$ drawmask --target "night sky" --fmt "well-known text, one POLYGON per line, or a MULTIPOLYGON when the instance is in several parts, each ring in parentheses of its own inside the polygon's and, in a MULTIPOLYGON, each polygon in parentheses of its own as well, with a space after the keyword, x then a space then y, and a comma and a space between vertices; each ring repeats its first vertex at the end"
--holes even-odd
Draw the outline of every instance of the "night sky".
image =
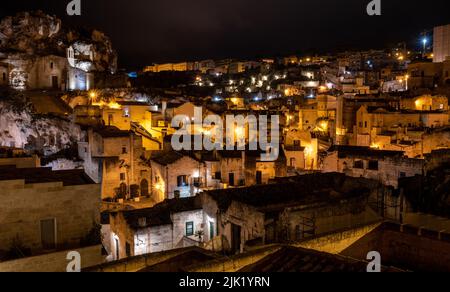
POLYGON ((113 43, 119 54, 120 65, 127 68, 138 67, 155 62, 191 60, 232 57, 239 58, 248 58, 296 53, 300 54, 314 52, 335 51, 350 48, 359 49, 372 48, 382 48, 400 42, 406 42, 411 46, 418 45, 421 31, 432 29, 434 25, 450 24, 450 11, 447 7, 448 0, 409 1, 405 0, 382 0, 382 17, 369 17, 366 13, 366 7, 370 0, 82 0, 82 16, 66 16, 66 7, 70 0, 10 0, 1 2, 0 17, 14 14, 19 11, 40 9, 49 14, 54 14, 63 19, 65 24, 86 26, 100 29, 112 38, 113 43))

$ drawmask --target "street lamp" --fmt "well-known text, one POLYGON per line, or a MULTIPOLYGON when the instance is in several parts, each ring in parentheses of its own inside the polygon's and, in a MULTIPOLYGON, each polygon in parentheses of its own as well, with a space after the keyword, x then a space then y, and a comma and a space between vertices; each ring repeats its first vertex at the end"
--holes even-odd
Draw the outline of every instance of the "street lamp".
POLYGON ((428 40, 426 37, 422 39, 423 47, 423 53, 425 56, 426 50, 426 46, 428 42, 428 40))

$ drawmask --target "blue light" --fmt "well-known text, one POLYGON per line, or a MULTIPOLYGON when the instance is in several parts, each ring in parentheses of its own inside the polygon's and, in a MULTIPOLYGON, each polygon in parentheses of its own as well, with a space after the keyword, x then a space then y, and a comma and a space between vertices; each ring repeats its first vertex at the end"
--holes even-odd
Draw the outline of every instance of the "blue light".
POLYGON ((131 78, 137 78, 138 76, 137 72, 130 72, 129 74, 128 72, 128 77, 131 78))
POLYGON ((422 41, 425 46, 428 42, 428 39, 427 38, 423 38, 423 40, 422 41))

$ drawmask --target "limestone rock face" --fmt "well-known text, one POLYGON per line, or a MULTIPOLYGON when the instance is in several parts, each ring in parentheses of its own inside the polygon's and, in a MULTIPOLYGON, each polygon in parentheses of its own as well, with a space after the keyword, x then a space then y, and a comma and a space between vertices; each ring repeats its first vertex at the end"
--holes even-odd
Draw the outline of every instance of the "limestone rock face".
POLYGON ((73 146, 79 141, 83 140, 85 133, 81 130, 79 126, 65 119, 46 116, 39 116, 34 114, 32 109, 27 103, 23 103, 17 100, 0 100, 0 145, 5 146, 11 146, 23 148, 33 153, 36 152, 46 155, 51 155, 73 146))
POLYGON ((91 30, 82 29, 78 30, 70 30, 67 34, 67 40, 74 52, 75 57, 78 59, 78 63, 83 67, 87 62, 92 63, 93 70, 98 71, 102 71, 115 72, 117 69, 117 54, 113 48, 111 40, 103 33, 97 30, 91 30))
POLYGON ((0 58, 8 58, 19 55, 23 58, 33 58, 39 56, 54 55, 63 57, 67 57, 67 50, 72 47, 78 65, 70 64, 74 67, 80 67, 87 68, 91 71, 102 71, 115 72, 117 69, 117 54, 113 48, 111 40, 103 33, 97 30, 80 28, 75 29, 66 27, 63 27, 62 21, 55 16, 51 16, 39 11, 35 12, 21 12, 14 16, 9 16, 0 21, 0 58))
POLYGON ((0 38, 1 42, 0 49, 1 50, 25 53, 32 55, 45 54, 65 54, 65 50, 63 40, 63 36, 61 29, 62 21, 54 16, 47 15, 42 12, 36 12, 32 13, 28 12, 17 13, 17 16, 10 16, 3 19, 0 23, 0 38))

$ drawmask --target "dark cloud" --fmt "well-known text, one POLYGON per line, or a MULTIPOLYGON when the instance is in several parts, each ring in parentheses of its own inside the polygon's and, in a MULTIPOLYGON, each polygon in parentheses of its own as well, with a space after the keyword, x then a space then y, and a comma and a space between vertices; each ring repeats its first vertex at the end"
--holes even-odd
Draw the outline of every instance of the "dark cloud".
POLYGON ((410 1, 400 0, 382 0, 383 17, 370 17, 365 14, 366 6, 371 0, 82 0, 82 17, 68 17, 65 13, 65 8, 69 0, 15 0, 2 3, 1 16, 12 14, 18 11, 39 9, 63 18, 64 22, 73 25, 84 25, 101 29, 111 37, 120 54, 120 61, 123 66, 139 66, 158 61, 227 57, 251 57, 263 55, 298 53, 316 50, 322 51, 349 48, 383 47, 391 43, 404 41, 414 46, 421 31, 431 28, 436 25, 450 23, 450 11, 447 7, 447 0, 410 1))

